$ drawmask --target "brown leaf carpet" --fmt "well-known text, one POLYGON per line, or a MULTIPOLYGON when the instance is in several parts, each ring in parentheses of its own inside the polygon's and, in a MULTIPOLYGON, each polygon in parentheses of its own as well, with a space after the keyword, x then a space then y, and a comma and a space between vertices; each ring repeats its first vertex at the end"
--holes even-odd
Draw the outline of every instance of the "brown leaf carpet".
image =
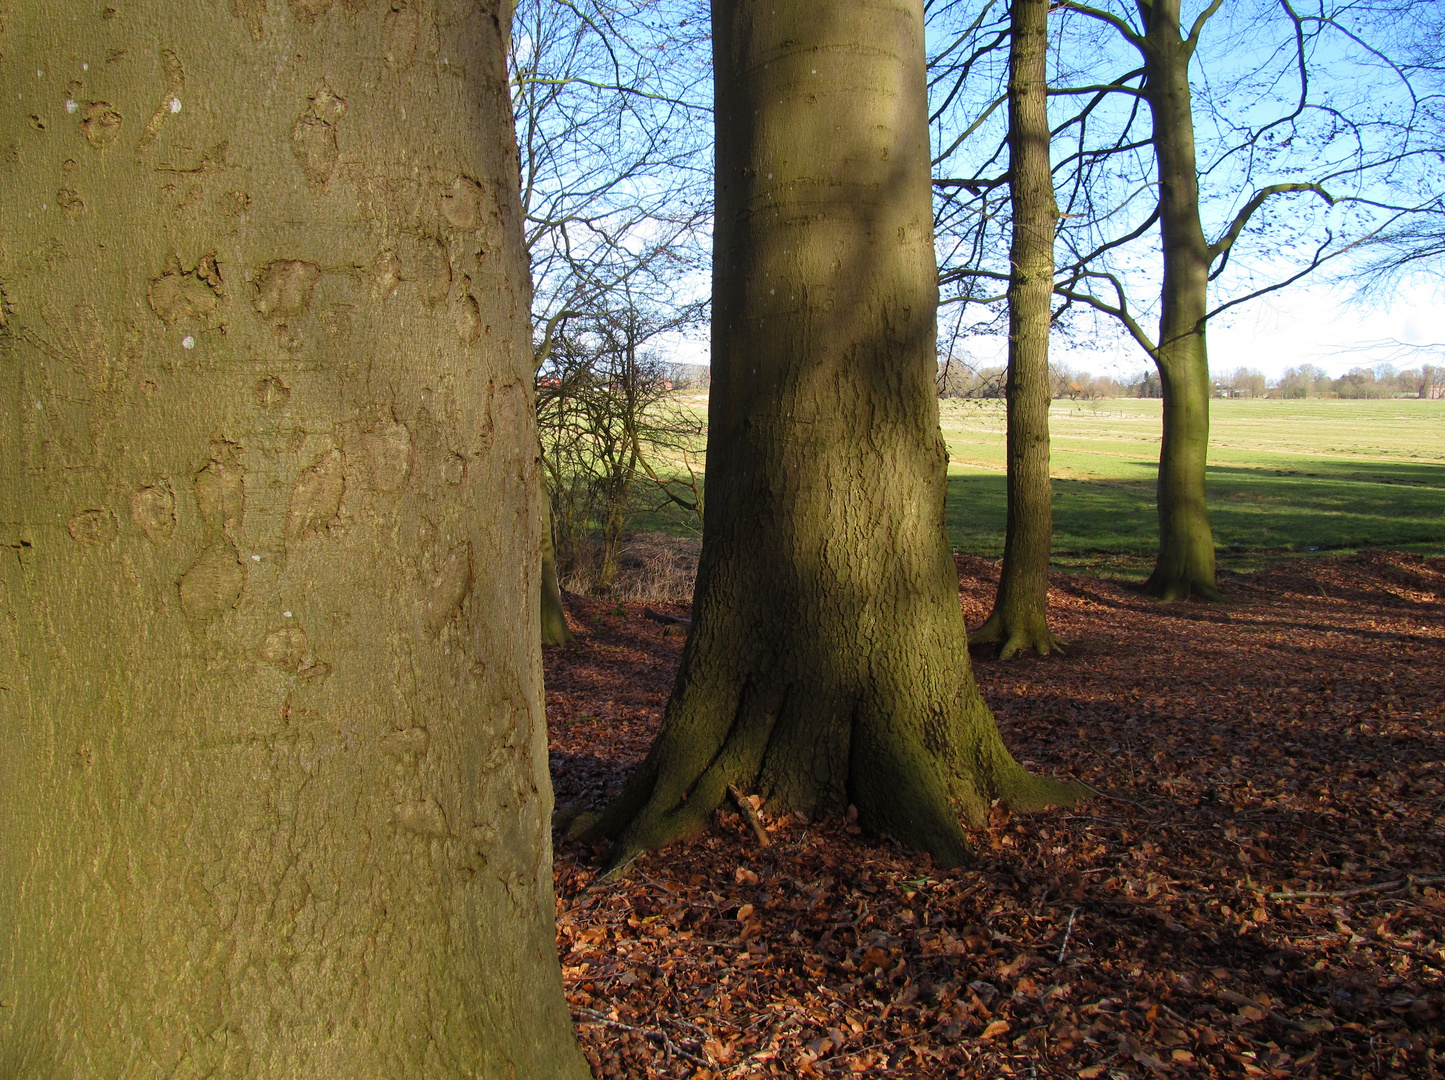
MULTIPOLYGON (((1014 755, 1041 772, 1077 777, 1102 793, 1074 810, 1013 819, 1001 811, 974 839, 978 865, 950 874, 844 821, 809 822, 762 813, 774 843, 764 850, 729 805, 706 838, 638 858, 618 881, 597 879, 597 849, 559 843, 555 862, 559 956, 580 1037, 598 1077, 900 1076, 905 1077, 1283 1077, 1436 1078, 1445 1066, 1445 559, 1378 553, 1293 561, 1224 580, 1230 603, 1157 605, 1117 582, 1056 574, 1050 598, 1054 631, 1072 644, 1065 655, 1001 662, 976 653, 974 670, 1014 755)), ((569 597, 580 639, 546 651, 547 707, 557 803, 600 807, 646 751, 670 689, 684 638, 643 616, 644 605, 569 597)), ((960 556, 961 599, 972 627, 990 608, 998 565, 960 556)), ((650 604, 651 610, 686 616, 685 604, 650 604)))

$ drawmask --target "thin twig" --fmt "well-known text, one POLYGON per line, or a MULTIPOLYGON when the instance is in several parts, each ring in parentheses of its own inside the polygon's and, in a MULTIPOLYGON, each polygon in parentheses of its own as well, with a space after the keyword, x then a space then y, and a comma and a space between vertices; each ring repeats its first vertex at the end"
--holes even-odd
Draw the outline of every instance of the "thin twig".
POLYGON ((701 1058, 684 1050, 670 1039, 665 1031, 631 1025, 615 1020, 597 1011, 578 1007, 574 1012, 574 1020, 580 1023, 590 1023, 614 1028, 642 1035, 646 1038, 660 1043, 665 1055, 670 1058, 674 1054, 693 1064, 703 1068, 711 1068, 716 1064, 710 1059, 701 1058))
POLYGON ((1069 945, 1077 914, 1080 909, 1075 906, 1071 911, 1067 925, 1065 937, 1060 949, 1058 959, 1059 964, 1063 963, 1068 945, 1069 945))
POLYGON ((757 838, 760 845, 765 848, 771 846, 771 840, 749 798, 743 794, 737 786, 729 785, 728 790, 745 822, 749 825, 757 838))
POLYGON ((1313 890, 1273 892, 1265 894, 1269 899, 1281 900, 1318 898, 1323 899, 1339 899, 1372 893, 1388 892, 1409 887, 1424 885, 1436 885, 1445 883, 1445 875, 1426 876, 1418 877, 1408 874, 1406 879, 1375 884, 1341 891, 1319 891, 1313 890))

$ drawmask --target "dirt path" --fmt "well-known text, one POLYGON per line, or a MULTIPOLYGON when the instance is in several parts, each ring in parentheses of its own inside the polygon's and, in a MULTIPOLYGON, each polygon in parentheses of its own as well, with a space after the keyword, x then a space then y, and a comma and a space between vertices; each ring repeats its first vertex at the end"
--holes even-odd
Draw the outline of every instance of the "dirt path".
MULTIPOLYGON (((1204 1077, 1440 1077, 1445 1065, 1445 560, 1380 553, 1346 558, 1301 560, 1226 581, 1231 604, 1156 606, 1113 582, 1061 574, 1051 595, 1057 632, 1073 645, 1063 657, 1001 663, 976 655, 977 676, 1015 755, 1043 772, 1075 776, 1105 793, 1074 812, 995 820, 976 840, 978 867, 942 875, 884 838, 862 836, 845 823, 766 818, 775 842, 763 850, 735 814, 719 814, 712 836, 639 859, 620 881, 594 883, 594 851, 568 844, 557 849, 558 938, 567 990, 598 1076, 1204 1077)), ((646 750, 669 692, 683 640, 633 606, 573 599, 580 639, 546 654, 553 774, 559 803, 601 804, 646 750)), ((971 626, 987 613, 998 568, 986 560, 959 558, 962 600, 971 626)), ((652 605, 652 610, 684 616, 684 605, 652 605)))

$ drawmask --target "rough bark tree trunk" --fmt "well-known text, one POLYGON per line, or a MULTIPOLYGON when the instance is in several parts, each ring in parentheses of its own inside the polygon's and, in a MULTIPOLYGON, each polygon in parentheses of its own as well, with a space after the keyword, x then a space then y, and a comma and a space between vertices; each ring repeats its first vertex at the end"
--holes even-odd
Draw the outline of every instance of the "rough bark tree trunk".
POLYGON ((969 636, 969 644, 998 644, 1003 660, 1030 648, 1045 656, 1062 645, 1047 627, 1047 596, 1052 527, 1049 430, 1050 393, 1048 363, 1057 210, 1051 172, 1047 95, 1048 0, 1011 0, 1009 111, 1010 195, 1012 209, 1011 276, 1008 295, 1010 326, 1007 386, 1007 513, 1004 558, 994 608, 986 622, 969 636))
POLYGON ((717 199, 707 513, 691 634, 661 732, 625 791, 591 828, 615 837, 614 862, 704 828, 731 784, 764 795, 772 808, 822 815, 857 807, 861 823, 955 866, 968 858, 960 818, 980 824, 993 797, 1019 810, 1073 800, 1075 788, 1030 776, 1008 753, 971 676, 954 566, 944 530, 945 458, 934 391, 936 275, 933 251, 921 0, 716 0, 713 7, 717 145, 717 199))
POLYGON ((587 1077, 565 1010, 553 937, 547 758, 536 635, 538 536, 527 282, 502 48, 507 12, 494 2, 127 3, 109 7, 18 0, 0 6, 0 159, 0 731, 0 1076, 25 1080, 65 1077, 587 1077))
POLYGON ((1159 187, 1163 269, 1160 328, 1155 359, 1160 373, 1163 401, 1163 432, 1157 486, 1157 505, 1160 530, 1158 558, 1144 591, 1161 599, 1218 598, 1214 544, 1206 502, 1206 468, 1210 382, 1204 322, 1211 255, 1201 222, 1189 72, 1193 46, 1180 31, 1180 0, 1157 0, 1141 7, 1146 21, 1144 93, 1151 108, 1159 187))

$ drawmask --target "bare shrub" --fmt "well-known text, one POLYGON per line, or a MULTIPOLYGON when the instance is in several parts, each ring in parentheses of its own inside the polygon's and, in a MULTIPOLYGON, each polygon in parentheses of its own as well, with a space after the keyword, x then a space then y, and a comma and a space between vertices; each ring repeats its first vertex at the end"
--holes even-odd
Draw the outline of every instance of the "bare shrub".
POLYGON ((622 541, 609 586, 603 586, 598 576, 604 561, 603 543, 594 542, 583 549, 576 564, 563 579, 561 586, 569 592, 606 596, 622 601, 689 601, 692 596, 701 544, 699 539, 675 537, 660 533, 637 533, 622 541))

